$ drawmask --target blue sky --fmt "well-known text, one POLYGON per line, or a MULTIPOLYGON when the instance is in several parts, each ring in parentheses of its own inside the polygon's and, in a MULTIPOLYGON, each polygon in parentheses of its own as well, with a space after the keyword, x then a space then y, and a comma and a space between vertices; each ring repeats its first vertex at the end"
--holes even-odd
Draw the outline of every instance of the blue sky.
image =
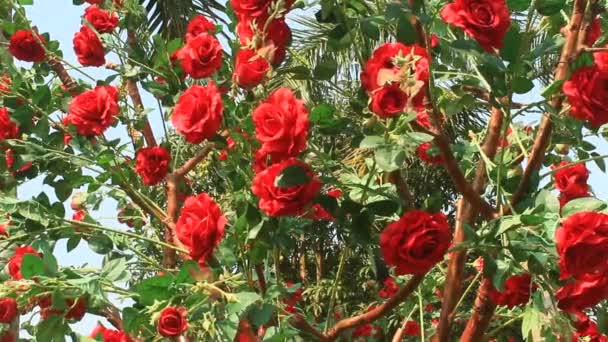
MULTIPOLYGON (((28 16, 40 32, 49 32, 52 39, 59 41, 66 60, 74 65, 78 64, 72 48, 72 40, 74 33, 78 31, 81 25, 81 16, 84 11, 85 6, 73 6, 71 0, 37 0, 34 5, 26 7, 28 16)), ((101 266, 102 256, 92 253, 83 241, 78 248, 66 254, 65 241, 58 243, 55 251, 60 264, 64 266, 71 265, 80 266, 86 263, 92 266, 101 266)), ((586 165, 591 171, 590 183, 596 195, 600 198, 606 198, 607 187, 604 174, 591 162, 586 165)), ((116 212, 116 203, 111 200, 106 200, 98 212, 90 213, 108 226, 119 227, 119 223, 115 220, 116 212)), ((42 188, 51 198, 55 200, 53 188, 43 185, 41 179, 35 179, 20 187, 18 195, 22 198, 27 198, 37 195, 42 188)), ((154 109, 150 114, 157 139, 162 137, 162 128, 156 106, 156 101, 150 96, 142 93, 146 106, 154 109)), ((88 334, 99 318, 88 314, 81 322, 73 326, 74 330, 83 334, 88 334)), ((110 72, 102 68, 85 68, 87 73, 97 79, 103 79, 110 75, 110 72)), ((539 89, 535 89, 529 94, 517 97, 516 101, 525 102, 531 102, 540 98, 539 89)), ((590 141, 598 147, 598 153, 603 154, 608 153, 608 145, 604 139, 595 138, 590 141)), ((127 138, 122 128, 109 130, 107 134, 109 138, 127 138)), ((118 62, 116 56, 108 55, 106 60, 118 62)), ((78 78, 82 77, 78 73, 71 71, 72 76, 78 78)), ((66 212, 71 216, 72 210, 66 204, 66 212)))

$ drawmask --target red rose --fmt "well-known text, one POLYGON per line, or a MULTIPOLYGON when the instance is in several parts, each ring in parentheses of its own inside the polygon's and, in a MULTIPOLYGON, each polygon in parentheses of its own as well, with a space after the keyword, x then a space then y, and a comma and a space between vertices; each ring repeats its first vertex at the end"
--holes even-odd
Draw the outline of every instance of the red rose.
POLYGON ((379 296, 383 298, 388 298, 392 297, 398 292, 399 288, 393 277, 389 276, 383 281, 384 288, 379 291, 379 296))
POLYGON ((177 51, 176 57, 185 73, 196 79, 205 78, 210 76, 222 66, 222 58, 223 50, 218 40, 213 36, 207 33, 203 32, 189 40, 184 47, 177 51))
POLYGON ((412 210, 404 214, 399 220, 388 225, 380 235, 380 246, 387 265, 396 267, 396 273, 400 275, 407 274, 423 274, 442 259, 450 244, 451 232, 447 218, 442 212, 430 213, 420 210, 412 210))
POLYGON ((19 137, 19 131, 18 127, 16 123, 12 121, 8 111, 6 107, 0 107, 0 141, 7 139, 15 139, 19 137))
POLYGON ((65 310, 58 310, 52 307, 52 300, 50 296, 48 296, 41 299, 38 303, 41 309, 40 314, 42 319, 46 319, 52 315, 65 315, 65 319, 79 321, 83 318, 86 313, 87 307, 87 302, 85 298, 79 298, 76 300, 72 298, 68 298, 65 302, 66 308, 65 310), (67 313, 64 312, 68 309, 67 313))
POLYGON ((12 332, 8 331, 4 332, 5 333, 0 334, 0 342, 15 342, 17 341, 16 338, 12 332))
POLYGON ((45 58, 45 50, 41 43, 46 46, 46 40, 37 33, 31 30, 19 30, 10 37, 9 51, 14 57, 20 60, 28 62, 42 62, 45 58))
MULTIPOLYGON (((587 183, 589 176, 589 172, 584 163, 579 163, 561 169, 555 172, 554 176, 555 186, 560 193, 567 196, 571 199, 589 196, 589 187, 587 183)), ((569 165, 570 163, 566 161, 562 161, 562 162, 552 167, 554 169, 563 167, 569 165)))
POLYGON ((531 290, 532 286, 530 274, 525 273, 525 274, 511 276, 504 282, 504 291, 499 291, 493 287, 490 289, 490 297, 495 304, 505 306, 511 309, 516 306, 526 304, 529 300, 531 290))
POLYGON ((309 126, 308 116, 308 112, 302 100, 296 98, 291 90, 284 88, 280 88, 275 91, 262 103, 255 109, 252 116, 255 127, 256 138, 262 143, 260 154, 269 154, 273 157, 273 162, 290 157, 295 157, 306 148, 306 144, 309 126))
POLYGON ((215 24, 203 16, 201 15, 197 15, 192 18, 187 27, 187 32, 185 36, 186 43, 199 35, 199 34, 204 33, 210 33, 210 34, 214 32, 216 28, 215 24))
MULTIPOLYGON (((595 63, 597 67, 600 71, 605 73, 608 72, 608 52, 597 52, 593 54, 595 63)), ((604 48, 608 48, 607 44, 604 48)))
POLYGON ((105 51, 101 41, 95 32, 86 26, 82 26, 79 32, 74 35, 73 42, 74 50, 80 64, 84 66, 101 66, 105 64, 105 51))
POLYGON ((17 302, 14 298, 4 298, 0 300, 0 323, 10 324, 19 314, 17 302))
POLYGON ((30 246, 26 245, 17 248, 16 247, 15 254, 9 259, 8 266, 9 273, 13 279, 18 280, 24 279, 21 273, 21 265, 24 254, 28 254, 41 255, 30 246))
POLYGON ((235 67, 233 76, 233 80, 240 86, 246 88, 254 87, 262 82, 266 76, 270 68, 268 61, 263 57, 259 55, 253 50, 240 50, 237 54, 235 67))
POLYGON ((187 314, 187 309, 184 308, 168 307, 161 311, 159 320, 158 321, 158 330, 159 334, 165 337, 173 337, 178 336, 185 332, 188 327, 187 314))
POLYGON ((284 59, 286 55, 286 46, 290 41, 292 36, 292 32, 283 18, 273 20, 265 27, 265 23, 258 20, 254 21, 250 19, 244 20, 239 22, 236 28, 239 39, 242 46, 252 47, 258 49, 258 53, 264 57, 274 65, 280 64, 284 59), (266 28, 266 31, 262 31, 266 28))
POLYGON ((380 335, 381 331, 379 327, 374 326, 369 323, 367 323, 356 327, 352 334, 353 339, 354 338, 362 338, 355 341, 366 341, 365 337, 378 336, 380 335))
POLYGON ((95 339, 101 337, 102 342, 130 342, 132 341, 126 333, 124 332, 106 328, 100 324, 98 324, 91 333, 90 337, 95 339))
POLYGON ((308 165, 294 158, 290 158, 282 162, 272 165, 255 176, 251 189, 254 194, 259 197, 259 207, 270 216, 289 216, 302 214, 306 210, 318 193, 322 184, 316 177, 308 165), (304 184, 288 187, 280 187, 276 186, 277 177, 288 167, 301 167, 309 178, 308 182, 304 184))
POLYGON ((598 255, 605 255, 608 251, 608 214, 593 212, 579 212, 566 218, 561 225, 556 231, 555 236, 557 251, 559 257, 560 275, 562 280, 572 276, 578 279, 587 274, 608 271, 608 261, 603 258, 598 258, 598 255))
POLYGON ((213 200, 208 194, 203 193, 198 195, 188 197, 185 201, 175 227, 176 235, 179 240, 190 252, 190 256, 200 264, 203 265, 211 258, 213 251, 221 241, 224 235, 224 228, 226 224, 226 219, 222 214, 220 207, 213 200))
POLYGON ((401 43, 386 43, 375 50, 369 60, 367 61, 361 74, 361 86, 370 93, 378 88, 396 81, 405 77, 424 82, 428 81, 429 77, 429 63, 427 50, 417 45, 408 46, 401 43))
POLYGON ((9 235, 6 229, 6 225, 2 224, 0 224, 0 237, 5 236, 3 237, 8 237, 9 235))
POLYGON ((593 306, 608 297, 608 277, 601 274, 587 274, 579 280, 570 281, 556 292, 555 298, 558 300, 558 307, 562 310, 572 313, 580 313, 584 309, 593 306))
POLYGON ((245 320, 241 320, 239 323, 238 331, 235 340, 235 342, 258 342, 258 338, 257 337, 254 333, 250 323, 249 322, 245 320))
POLYGON ((170 165, 171 157, 168 151, 164 147, 159 146, 142 148, 136 152, 136 163, 135 170, 143 179, 144 185, 154 185, 159 183, 167 175, 170 165))
POLYGON ((430 46, 433 50, 434 49, 440 45, 440 40, 438 36, 434 34, 431 34, 430 41, 430 46))
POLYGON ((441 156, 438 151, 432 151, 434 150, 429 151, 429 149, 435 148, 432 142, 427 142, 418 146, 417 150, 419 158, 424 162, 430 164, 434 164, 436 165, 441 164, 444 162, 441 156))
POLYGON ((593 46, 598 39, 599 39, 602 34, 601 24, 599 18, 595 18, 591 24, 591 25, 587 34, 586 41, 585 45, 589 46, 593 46))
POLYGON ((103 0, 83 0, 86 2, 90 4, 101 4, 105 1, 103 0))
POLYGON ((118 25, 118 16, 114 13, 110 13, 106 11, 101 9, 96 5, 92 5, 85 9, 84 19, 90 23, 94 27, 97 32, 102 33, 111 33, 118 25))
MULTIPOLYGON (((230 0, 230 4, 239 19, 240 20, 253 19, 253 18, 257 19, 264 24, 268 15, 270 14, 269 11, 271 7, 277 1, 273 0, 230 0)), ((285 0, 284 3, 284 11, 288 12, 294 0, 285 0)))
MULTIPOLYGON (((408 96, 400 87, 399 83, 395 83, 378 88, 372 92, 372 96, 370 104, 370 110, 381 118, 387 118, 394 117, 405 111, 409 101, 410 100, 408 96)), ((417 96, 413 100, 420 104, 423 100, 423 96, 417 96)), ((424 95, 421 91, 418 95, 424 95)))
POLYGON ((69 111, 64 122, 75 126, 79 134, 87 136, 101 134, 114 123, 120 110, 117 103, 119 95, 117 89, 113 86, 97 86, 96 88, 84 92, 73 98, 69 106, 69 111))
POLYGON ((571 106, 569 115, 579 120, 588 122, 591 126, 598 127, 608 122, 608 101, 605 99, 608 98, 608 72, 601 72, 597 66, 585 66, 574 71, 569 80, 565 82, 562 89, 568 100, 571 106))
POLYGON ((405 329, 405 335, 408 336, 420 336, 420 328, 419 324, 415 321, 410 320, 406 322, 405 329))
MULTIPOLYGON (((13 151, 10 149, 6 149, 5 152, 5 159, 6 165, 8 170, 12 170, 15 161, 15 157, 13 151)), ((11 172, 11 173, 14 177, 18 172, 23 172, 29 169, 33 164, 32 162, 28 162, 24 164, 15 172, 11 172)))
POLYGON ((77 221, 83 221, 86 216, 86 211, 80 209, 76 211, 75 211, 72 217, 72 220, 77 221))
POLYGON ((595 342, 606 341, 605 337, 601 335, 597 326, 595 322, 593 322, 585 313, 577 314, 577 320, 574 325, 576 329, 575 337, 578 342, 578 338, 585 337, 590 337, 590 342, 595 342))
POLYGON ((502 49, 504 45, 504 37, 510 26, 510 14, 505 2, 505 0, 456 0, 448 4, 442 9, 441 14, 443 21, 461 29, 479 43, 486 51, 491 52, 495 49, 502 49))
MULTIPOLYGON (((295 307, 302 299, 302 294, 303 292, 301 288, 297 288, 296 290, 289 294, 289 296, 283 300, 283 302, 286 306, 285 311, 289 313, 296 313, 297 311, 296 307, 295 307)), ((286 286, 288 290, 296 286, 292 283, 287 281, 286 286)))
POLYGON ((214 82, 210 81, 206 87, 195 85, 186 90, 180 97, 176 105, 171 119, 173 125, 179 132, 185 136, 186 141, 195 144, 199 143, 214 136, 220 127, 222 121, 223 105, 221 96, 214 82))

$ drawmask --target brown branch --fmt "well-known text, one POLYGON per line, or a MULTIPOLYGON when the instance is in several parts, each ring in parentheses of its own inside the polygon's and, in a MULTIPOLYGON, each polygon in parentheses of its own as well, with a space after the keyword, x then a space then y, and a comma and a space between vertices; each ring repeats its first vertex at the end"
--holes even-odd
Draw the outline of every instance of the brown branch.
POLYGON ((267 284, 265 279, 264 270, 264 265, 262 264, 255 264, 255 269, 258 280, 259 287, 262 294, 265 294, 267 289, 267 284))
POLYGON ((59 78, 63 84, 66 88, 67 92, 73 97, 77 96, 80 92, 77 85, 68 73, 59 59, 55 57, 51 57, 47 60, 50 67, 55 73, 59 78))
MULTIPOLYGON (((466 258, 466 251, 462 250, 458 250, 450 253, 450 259, 445 283, 442 307, 439 324, 437 330, 437 338, 441 341, 447 341, 450 335, 451 325, 453 318, 452 312, 461 294, 464 269, 466 258)), ((481 151, 489 160, 493 159, 497 151, 501 135, 504 115, 501 109, 497 108, 493 108, 491 116, 488 125, 486 137, 483 143, 481 151)), ((472 225, 478 214, 476 210, 465 199, 461 199, 458 204, 458 210, 453 242, 456 246, 465 241, 464 224, 472 225)), ((486 166, 483 157, 478 162, 472 188, 480 195, 482 194, 487 182, 486 166)))
POLYGON ((406 300, 411 293, 415 290, 422 281, 426 274, 414 275, 403 288, 402 288, 392 297, 384 303, 365 313, 338 321, 328 332, 327 334, 323 334, 322 332, 310 325, 302 315, 295 315, 291 317, 290 321, 293 326, 317 338, 318 341, 327 342, 336 341, 345 330, 375 321, 388 313, 399 304, 406 300))
MULTIPOLYGON (((587 0, 575 0, 573 11, 561 56, 555 71, 555 81, 561 81, 567 79, 570 62, 577 52, 580 43, 586 40, 586 31, 581 35, 581 28, 587 27, 588 23, 593 18, 584 15, 587 4, 587 0)), ((488 296, 492 285, 486 278, 482 283, 474 303, 473 312, 460 339, 461 342, 468 342, 479 341, 483 336, 493 316, 496 306, 488 296)), ((542 120, 530 157, 518 189, 511 199, 512 206, 516 205, 527 191, 532 176, 541 166, 549 143, 553 125, 551 120, 550 113, 546 113, 542 120)), ((553 96, 551 104, 559 114, 564 98, 562 94, 553 96)), ((591 0, 593 4, 597 0, 591 0)))
POLYGON ((402 325, 398 328, 393 336, 392 341, 393 342, 402 342, 406 332, 406 327, 409 320, 409 317, 405 317, 407 318, 404 318, 402 325))
POLYGON ((400 170, 396 170, 389 174, 389 181, 395 185, 398 194, 400 198, 405 209, 410 209, 415 207, 415 200, 412 194, 408 185, 403 178, 400 170))
MULTIPOLYGON (((532 176, 540 169, 547 149, 549 145, 553 126, 550 113, 545 113, 541 122, 534 145, 528 159, 528 161, 517 190, 511 198, 511 205, 517 204, 528 190, 532 176)), ((564 81, 568 76, 569 64, 573 56, 577 53, 579 31, 582 23, 587 0, 575 0, 574 7, 574 12, 570 21, 566 39, 559 61, 554 74, 555 81, 564 81)), ((554 96, 550 104, 558 114, 561 110, 564 98, 562 94, 554 96)))
MULTIPOLYGON (((165 227, 164 238, 167 243, 171 243, 179 247, 183 246, 182 245, 175 235, 174 229, 174 225, 177 221, 179 214, 179 193, 178 184, 181 179, 208 155, 215 144, 210 143, 205 146, 193 157, 187 161, 180 167, 166 177, 167 216, 163 222, 165 223, 165 227)), ((163 265, 168 268, 174 268, 176 264, 176 254, 175 250, 169 248, 165 248, 163 254, 163 265)))

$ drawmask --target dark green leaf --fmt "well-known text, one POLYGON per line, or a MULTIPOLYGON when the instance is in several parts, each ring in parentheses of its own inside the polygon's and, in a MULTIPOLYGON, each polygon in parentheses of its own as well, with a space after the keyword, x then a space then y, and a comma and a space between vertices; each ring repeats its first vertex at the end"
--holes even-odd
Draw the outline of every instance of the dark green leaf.
POLYGON ((21 267, 20 269, 22 274, 25 279, 30 279, 36 276, 39 276, 44 274, 45 269, 43 260, 38 256, 34 254, 25 254, 23 257, 21 267))
POLYGON ((105 235, 101 234, 97 234, 87 240, 91 250, 99 254, 106 254, 110 252, 113 247, 113 243, 111 239, 105 235))
POLYGON ((390 216, 394 214, 398 211, 400 207, 398 203, 394 201, 388 200, 381 200, 383 201, 378 201, 368 204, 367 208, 375 214, 379 216, 390 216))
POLYGON ((172 275, 168 275, 157 276, 147 279, 143 281, 135 286, 135 291, 138 293, 140 302, 145 305, 150 305, 156 300, 166 300, 172 297, 175 293, 170 289, 171 283, 172 285, 174 279, 172 275))
POLYGON ((326 57, 325 59, 321 60, 321 62, 317 65, 313 71, 313 75, 320 80, 328 80, 332 78, 335 74, 337 70, 338 66, 336 60, 331 57, 326 57))
POLYGON ((383 137, 379 136, 367 136, 360 142, 359 147, 361 148, 365 148, 372 149, 386 144, 386 140, 383 137))
POLYGON ((397 37, 398 41, 408 45, 415 43, 417 34, 416 35, 416 30, 410 21, 409 16, 405 15, 399 16, 397 27, 397 37))
POLYGON ((292 165, 287 167, 279 174, 275 180, 275 186, 283 188, 302 185, 306 184, 310 182, 311 178, 306 170, 300 166, 296 165, 292 165))
POLYGON ((592 197, 586 197, 574 199, 568 202, 563 206, 562 211, 562 217, 567 217, 578 212, 585 211, 601 211, 607 208, 606 203, 596 198, 592 197))
POLYGON ((541 14, 545 16, 550 16, 559 13, 565 6, 567 0, 537 0, 535 3, 535 7, 537 11, 541 14))

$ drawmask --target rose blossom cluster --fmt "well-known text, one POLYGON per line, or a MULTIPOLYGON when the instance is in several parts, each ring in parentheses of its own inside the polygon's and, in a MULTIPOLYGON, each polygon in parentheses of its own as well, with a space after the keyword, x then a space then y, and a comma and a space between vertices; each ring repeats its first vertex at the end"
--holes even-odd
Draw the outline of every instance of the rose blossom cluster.
POLYGON ((79 31, 74 35, 73 42, 73 48, 80 64, 84 66, 94 66, 98 67, 105 64, 105 50, 99 34, 112 33, 118 25, 118 17, 116 13, 104 10, 96 4, 93 4, 85 9, 85 13, 83 17, 84 21, 79 31))
POLYGON ((246 88, 251 88, 263 82, 269 73, 272 65, 278 65, 285 59, 287 46, 291 39, 291 31, 285 20, 285 16, 292 4, 292 0, 270 0, 266 1, 248 0, 229 0, 238 20, 236 29, 241 47, 236 54, 236 59, 233 76, 233 81, 241 87, 246 88))
POLYGON ((284 88, 279 88, 253 111, 253 121, 255 125, 255 136, 262 146, 255 152, 254 169, 256 173, 251 187, 252 193, 259 197, 259 207, 270 216, 290 216, 304 214, 310 206, 320 190, 321 184, 309 166, 296 158, 306 147, 309 125, 308 112, 302 100, 296 98, 291 90, 284 88), (305 179, 297 185, 284 187, 277 185, 278 178, 286 171, 299 169, 305 179))
POLYGON ((608 297, 608 263, 604 257, 597 257, 608 253, 608 215, 603 213, 582 211, 567 217, 556 231, 555 236, 557 251, 559 257, 560 279, 566 282, 556 293, 559 308, 565 311, 577 315, 580 321, 586 319, 585 309, 594 306, 608 297))
POLYGON ((559 199, 561 207, 571 200, 578 198, 589 196, 589 186, 587 182, 589 177, 589 172, 584 163, 572 164, 564 160, 560 163, 552 166, 552 169, 556 170, 554 174, 554 180, 555 188, 560 192, 559 199))
POLYGON ((197 15, 189 22, 185 36, 185 45, 174 53, 172 59, 177 60, 184 73, 194 79, 200 79, 209 77, 222 67, 223 50, 221 44, 214 35, 216 25, 203 16, 197 15))
POLYGON ((523 305, 529 301, 531 290, 535 288, 531 281, 531 276, 528 272, 523 274, 515 275, 508 277, 504 284, 504 289, 500 291, 493 287, 490 289, 490 297, 496 305, 506 306, 510 309, 516 306, 523 305))
POLYGON ((608 82, 608 52, 598 52, 594 54, 594 65, 581 67, 575 70, 567 81, 563 85, 562 89, 567 98, 570 105, 569 115, 574 118, 583 121, 596 128, 604 124, 608 123, 608 87, 605 86, 608 82))
POLYGON ((451 230, 446 216, 442 212, 432 213, 421 210, 412 210, 405 213, 399 220, 388 225, 381 234, 380 239, 381 250, 387 265, 395 267, 395 273, 399 275, 412 274, 423 274, 430 270, 434 265, 442 260, 451 242, 451 230))

